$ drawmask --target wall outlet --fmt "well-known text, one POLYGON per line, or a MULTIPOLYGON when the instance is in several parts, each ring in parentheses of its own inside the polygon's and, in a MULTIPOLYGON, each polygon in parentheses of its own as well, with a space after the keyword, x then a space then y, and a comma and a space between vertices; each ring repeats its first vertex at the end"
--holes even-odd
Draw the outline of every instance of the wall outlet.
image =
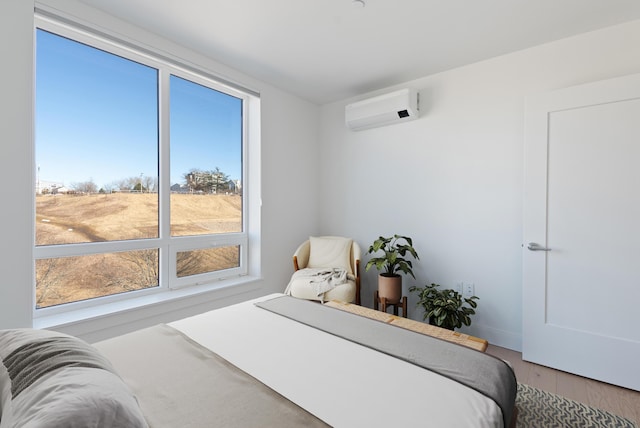
POLYGON ((455 291, 462 295, 464 290, 464 283, 462 282, 457 282, 455 287, 455 291))
POLYGON ((475 285, 472 283, 464 283, 463 286, 463 296, 469 297, 474 295, 475 293, 475 285))

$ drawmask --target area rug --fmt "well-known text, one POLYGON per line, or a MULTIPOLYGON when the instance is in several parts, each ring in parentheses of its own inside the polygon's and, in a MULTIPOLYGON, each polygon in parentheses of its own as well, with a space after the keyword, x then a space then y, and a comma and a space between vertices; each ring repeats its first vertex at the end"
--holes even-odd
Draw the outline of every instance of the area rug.
POLYGON ((516 405, 518 409, 517 428, 628 428, 637 428, 636 424, 628 419, 583 404, 524 384, 518 384, 518 391, 516 399, 516 405))

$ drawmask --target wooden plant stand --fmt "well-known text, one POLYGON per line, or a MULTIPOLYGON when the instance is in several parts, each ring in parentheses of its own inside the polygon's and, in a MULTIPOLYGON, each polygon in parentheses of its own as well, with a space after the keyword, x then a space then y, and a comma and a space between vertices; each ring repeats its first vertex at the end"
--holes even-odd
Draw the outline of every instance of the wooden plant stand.
POLYGON ((393 314, 398 316, 398 308, 401 307, 402 309, 402 316, 407 319, 407 297, 403 296, 399 302, 395 303, 388 303, 384 297, 379 297, 379 293, 377 289, 374 293, 374 310, 380 310, 386 313, 388 307, 393 307, 393 314), (378 308, 380 304, 380 309, 378 308))

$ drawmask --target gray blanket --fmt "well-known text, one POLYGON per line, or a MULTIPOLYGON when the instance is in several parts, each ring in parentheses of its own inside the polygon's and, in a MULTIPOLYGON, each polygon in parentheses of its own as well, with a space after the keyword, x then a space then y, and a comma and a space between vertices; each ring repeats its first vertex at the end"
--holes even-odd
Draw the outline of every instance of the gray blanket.
POLYGON ((514 409, 517 386, 515 375, 510 366, 502 360, 481 352, 462 346, 374 320, 308 301, 286 296, 256 303, 257 306, 299 322, 406 361, 442 375, 475 390, 492 399, 501 408, 505 427, 509 427, 514 409))

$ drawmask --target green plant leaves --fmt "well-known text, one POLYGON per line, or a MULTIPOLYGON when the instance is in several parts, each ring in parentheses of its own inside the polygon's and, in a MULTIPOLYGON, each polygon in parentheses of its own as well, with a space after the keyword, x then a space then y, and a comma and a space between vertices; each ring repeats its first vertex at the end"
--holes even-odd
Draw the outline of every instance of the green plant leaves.
POLYGON ((423 320, 429 319, 430 324, 453 330, 459 328, 463 325, 467 326, 471 325, 471 320, 470 315, 475 314, 478 297, 474 296, 466 298, 456 291, 451 289, 437 289, 441 285, 433 284, 421 287, 415 286, 410 287, 408 291, 417 293, 419 299, 417 305, 422 306, 424 310, 423 320))
POLYGON ((414 259, 419 259, 417 252, 413 247, 411 238, 395 234, 393 237, 380 237, 371 244, 368 250, 368 254, 377 253, 375 252, 384 251, 384 256, 372 257, 367 263, 365 268, 367 271, 374 266, 380 271, 384 270, 388 274, 394 274, 401 272, 408 274, 415 278, 412 268, 412 262, 404 258, 408 252, 414 259), (397 242, 402 240, 406 243, 397 242))

